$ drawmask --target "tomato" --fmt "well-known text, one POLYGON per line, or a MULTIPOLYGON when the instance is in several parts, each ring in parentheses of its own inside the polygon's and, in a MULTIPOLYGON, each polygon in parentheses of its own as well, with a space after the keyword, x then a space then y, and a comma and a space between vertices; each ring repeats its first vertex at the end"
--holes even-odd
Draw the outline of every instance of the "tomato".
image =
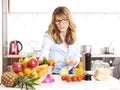
POLYGON ((66 76, 66 80, 67 82, 71 82, 72 81, 70 76, 66 76))
POLYGON ((82 76, 77 76, 77 81, 81 81, 82 80, 82 76))
POLYGON ((74 83, 75 82, 77 81, 77 77, 76 76, 72 76, 71 79, 74 83))
POLYGON ((66 76, 61 76, 61 78, 63 81, 66 80, 66 76))
POLYGON ((85 78, 85 76, 81 76, 82 80, 86 79, 85 78))

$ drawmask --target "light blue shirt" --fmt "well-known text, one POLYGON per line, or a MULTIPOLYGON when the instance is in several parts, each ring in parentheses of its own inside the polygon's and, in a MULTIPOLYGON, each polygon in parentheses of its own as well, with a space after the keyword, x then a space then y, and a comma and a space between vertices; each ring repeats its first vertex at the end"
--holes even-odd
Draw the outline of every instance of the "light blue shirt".
POLYGON ((45 35, 44 35, 42 48, 39 59, 42 60, 44 55, 47 59, 50 59, 55 60, 55 68, 53 72, 55 73, 59 73, 60 69, 63 67, 67 67, 68 69, 69 70, 76 66, 77 66, 77 64, 72 66, 70 66, 64 62, 64 58, 76 58, 79 62, 80 60, 80 45, 78 40, 78 38, 74 44, 68 46, 68 47, 67 49, 63 43, 59 44, 56 44, 52 38, 51 36, 46 33, 45 35))

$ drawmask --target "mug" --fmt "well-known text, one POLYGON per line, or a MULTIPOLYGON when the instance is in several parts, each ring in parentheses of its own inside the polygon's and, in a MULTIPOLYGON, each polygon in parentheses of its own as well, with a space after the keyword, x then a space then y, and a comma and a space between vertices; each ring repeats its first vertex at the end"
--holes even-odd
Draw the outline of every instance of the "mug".
POLYGON ((105 54, 114 54, 114 48, 110 47, 105 47, 104 50, 105 48, 104 53, 105 54))

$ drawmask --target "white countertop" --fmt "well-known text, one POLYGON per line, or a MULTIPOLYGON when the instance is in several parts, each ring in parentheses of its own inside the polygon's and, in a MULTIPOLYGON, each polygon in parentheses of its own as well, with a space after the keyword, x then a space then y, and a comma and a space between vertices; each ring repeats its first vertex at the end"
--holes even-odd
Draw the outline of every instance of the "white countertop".
MULTIPOLYGON (((76 89, 77 90, 120 90, 120 81, 117 79, 113 77, 110 77, 108 80, 104 81, 97 81, 93 79, 91 80, 93 81, 85 81, 83 80, 79 82, 70 82, 62 81, 60 76, 58 75, 54 75, 53 77, 55 78, 55 82, 53 83, 41 83, 40 85, 36 86, 36 90, 53 90, 57 89, 55 90, 60 90, 64 89, 63 90, 67 89, 72 90, 76 89)), ((20 90, 20 88, 9 88, 2 86, 0 86, 0 90, 20 90)))

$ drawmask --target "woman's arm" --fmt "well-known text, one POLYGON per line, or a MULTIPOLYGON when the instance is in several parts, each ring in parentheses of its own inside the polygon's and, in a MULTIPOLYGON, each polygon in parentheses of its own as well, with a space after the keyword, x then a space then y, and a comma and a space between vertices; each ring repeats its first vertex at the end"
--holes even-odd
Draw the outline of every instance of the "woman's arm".
POLYGON ((76 47, 73 49, 77 50, 73 53, 72 54, 74 55, 73 58, 70 59, 68 63, 68 65, 73 65, 77 66, 79 64, 80 60, 80 45, 78 40, 77 40, 74 47, 76 47))
POLYGON ((39 58, 41 60, 42 60, 44 56, 48 59, 49 54, 51 46, 52 46, 53 41, 51 37, 49 36, 51 35, 45 34, 43 38, 43 42, 40 55, 39 58))

